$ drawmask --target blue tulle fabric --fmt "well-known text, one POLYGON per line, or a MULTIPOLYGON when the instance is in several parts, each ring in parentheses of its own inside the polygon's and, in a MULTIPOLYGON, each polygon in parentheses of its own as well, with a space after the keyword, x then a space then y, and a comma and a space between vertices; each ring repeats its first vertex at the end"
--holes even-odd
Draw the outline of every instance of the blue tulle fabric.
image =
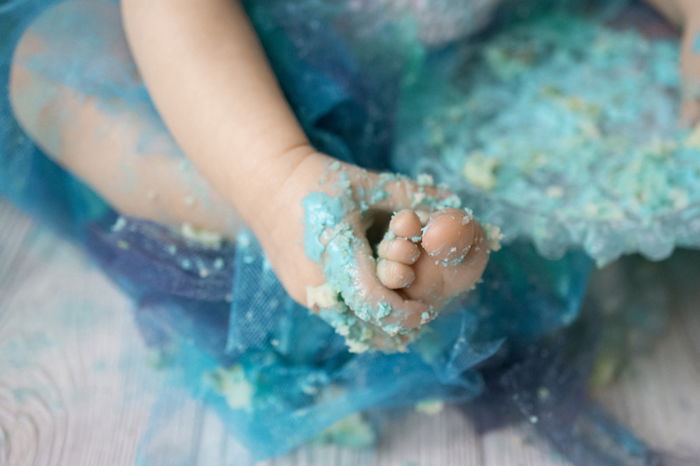
MULTIPOLYGON (((132 294, 139 305, 135 317, 148 343, 171 356, 174 369, 186 374, 182 383, 196 385, 216 368, 240 367, 250 390, 247 406, 230 407, 223 392, 207 398, 228 426, 258 459, 281 454, 307 441, 350 414, 367 410, 410 405, 427 400, 462 402, 481 397, 484 406, 504 407, 528 420, 541 419, 537 427, 562 452, 580 464, 648 464, 653 456, 647 448, 587 401, 584 389, 591 365, 596 331, 570 333, 579 314, 593 261, 581 251, 570 251, 557 260, 544 259, 528 241, 514 242, 493 255, 482 285, 466 297, 456 301, 405 354, 350 353, 339 335, 324 322, 291 300, 272 272, 255 238, 245 231, 236 243, 214 250, 187 240, 167 228, 137 219, 123 219, 119 228, 113 228, 119 215, 89 187, 53 162, 22 132, 12 115, 6 92, 0 94, 0 194, 82 244, 106 272, 132 294), (545 386, 553 395, 546 403, 537 399, 537 392, 545 386), (184 261, 197 267, 182 267, 184 261)), ((397 169, 390 156, 395 141, 396 113, 401 95, 432 53, 410 13, 400 18, 381 17, 368 10, 365 15, 353 16, 344 1, 250 1, 246 6, 287 97, 315 147, 343 160, 376 170, 397 169)), ((11 52, 25 26, 53 2, 24 0, 0 6, 2 34, 0 82, 7 88, 11 52)), ((140 82, 111 87, 107 81, 98 90, 112 89, 114 96, 148 103, 148 95, 140 82)), ((68 73, 63 81, 88 94, 95 92, 88 81, 96 76, 68 73)), ((453 7, 468 8, 471 2, 455 1, 453 7)), ((452 38, 475 32, 469 26, 452 38)), ((55 28, 68 27, 71 19, 55 28)))

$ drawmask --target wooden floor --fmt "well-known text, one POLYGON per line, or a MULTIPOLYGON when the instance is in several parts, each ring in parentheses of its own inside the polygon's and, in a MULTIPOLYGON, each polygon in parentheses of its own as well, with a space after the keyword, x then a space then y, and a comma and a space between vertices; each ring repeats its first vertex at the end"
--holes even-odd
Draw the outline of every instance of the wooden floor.
MULTIPOLYGON (((33 465, 97 466, 108 465, 245 465, 249 462, 234 438, 229 437, 213 412, 184 394, 163 386, 163 375, 153 364, 151 355, 141 341, 131 318, 129 301, 78 250, 32 224, 30 220, 0 201, 0 465, 18 466, 33 465), (152 411, 166 408, 174 419, 163 429, 153 429, 152 411)), ((618 418, 632 427, 652 445, 686 459, 682 464, 700 464, 700 315, 694 303, 700 296, 699 286, 697 296, 684 299, 667 335, 652 354, 635 360, 629 375, 599 396, 618 418)), ((307 447, 286 457, 262 463, 271 466, 301 465, 494 466, 542 466, 567 464, 535 439, 526 426, 513 427, 478 436, 470 420, 454 407, 435 415, 411 412, 387 425, 379 447, 372 451, 353 451, 330 447, 307 447)))

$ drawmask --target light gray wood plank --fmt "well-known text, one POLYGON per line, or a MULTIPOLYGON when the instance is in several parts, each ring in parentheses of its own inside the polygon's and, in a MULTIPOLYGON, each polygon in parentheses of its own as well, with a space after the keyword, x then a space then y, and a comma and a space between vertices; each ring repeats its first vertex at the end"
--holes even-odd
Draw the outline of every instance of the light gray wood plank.
POLYGON ((481 438, 477 434, 471 421, 460 408, 446 405, 439 414, 430 414, 415 412, 409 412, 403 416, 399 416, 387 425, 377 455, 379 465, 402 465, 414 463, 418 465, 437 466, 444 464, 460 464, 466 466, 479 466, 483 463, 481 438))
POLYGON ((19 256, 21 256, 23 250, 22 246, 26 240, 33 226, 33 222, 14 208, 9 203, 5 202, 0 197, 0 284, 5 284, 5 286, 0 286, 0 293, 9 292, 9 285, 6 283, 12 279, 12 271, 19 256))
POLYGON ((131 304, 71 246, 44 232, 35 237, 12 269, 17 279, 0 285, 13 288, 0 307, 6 316, 0 329, 0 427, 4 433, 0 453, 0 464, 73 465, 134 464, 134 443, 141 435, 152 401, 145 395, 126 400, 129 390, 141 393, 135 386, 143 383, 143 374, 150 374, 145 368, 132 365, 124 371, 120 358, 127 348, 142 344, 136 337, 126 338, 133 325, 128 312, 113 312, 117 309, 129 310, 131 304))

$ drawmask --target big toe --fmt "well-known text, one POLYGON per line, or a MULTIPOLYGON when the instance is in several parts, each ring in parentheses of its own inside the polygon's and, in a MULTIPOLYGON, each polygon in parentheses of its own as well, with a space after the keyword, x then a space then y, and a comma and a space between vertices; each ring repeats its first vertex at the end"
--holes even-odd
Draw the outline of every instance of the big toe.
POLYGON ((466 211, 453 208, 449 208, 434 213, 431 215, 422 237, 422 247, 431 259, 443 265, 457 265, 467 256, 474 245, 477 234, 478 225, 466 211))
POLYGON ((482 227, 466 213, 459 211, 453 211, 433 216, 433 223, 429 223, 423 238, 423 247, 425 251, 413 266, 416 278, 410 286, 402 291, 410 299, 419 300, 439 305, 454 296, 470 289, 480 280, 489 258, 489 252, 482 227))

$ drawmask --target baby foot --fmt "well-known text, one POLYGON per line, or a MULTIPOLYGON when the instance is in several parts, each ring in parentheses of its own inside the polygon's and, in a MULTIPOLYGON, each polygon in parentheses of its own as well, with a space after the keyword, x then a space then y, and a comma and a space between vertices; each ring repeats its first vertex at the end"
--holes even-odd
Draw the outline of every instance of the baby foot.
MULTIPOLYGON (((438 308, 448 299, 471 288, 477 282, 483 271, 488 260, 488 248, 482 228, 466 211, 454 208, 447 208, 431 213, 421 210, 403 210, 395 214, 391 220, 387 234, 377 248, 379 259, 377 265, 377 276, 387 288, 397 290, 409 299, 431 303, 433 308, 438 308)), ((435 316, 429 313, 422 315, 422 321, 430 320, 435 316)))
POLYGON ((313 154, 300 165, 268 209, 270 222, 255 229, 271 263, 282 283, 293 298, 315 311, 345 337, 352 349, 359 351, 375 348, 391 351, 401 350, 420 333, 421 326, 436 317, 445 301, 459 292, 470 289, 480 277, 488 258, 481 227, 464 211, 457 209, 460 200, 450 193, 396 175, 372 173, 354 166, 341 163, 321 154, 313 154), (373 243, 374 232, 381 228, 384 218, 399 210, 407 212, 395 216, 389 227, 395 237, 373 243), (379 246, 378 258, 372 246, 379 246))

